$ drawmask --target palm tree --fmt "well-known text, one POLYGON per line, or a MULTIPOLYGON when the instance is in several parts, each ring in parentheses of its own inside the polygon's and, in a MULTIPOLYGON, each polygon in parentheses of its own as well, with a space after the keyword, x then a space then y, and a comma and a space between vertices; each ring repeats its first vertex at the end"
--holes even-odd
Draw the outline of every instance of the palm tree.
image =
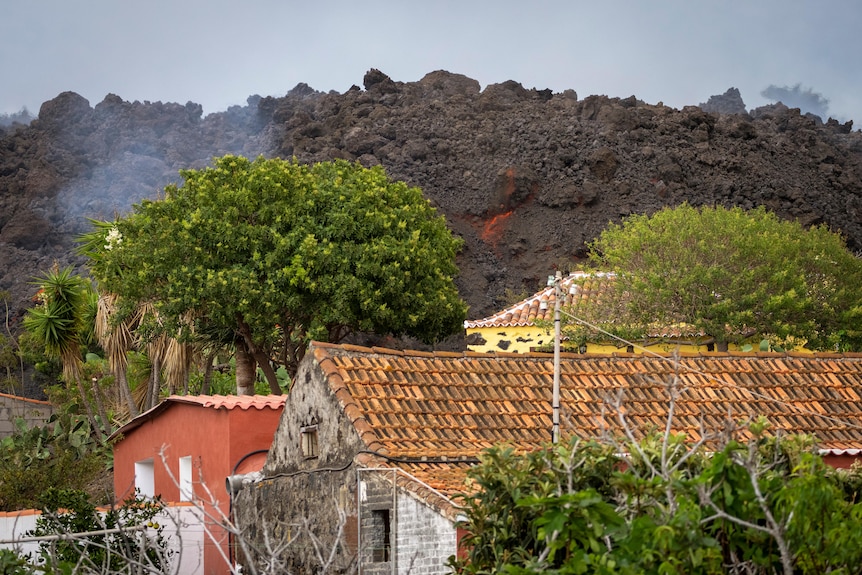
MULTIPOLYGON (((200 340, 194 333, 195 318, 190 314, 184 319, 185 323, 176 334, 166 333, 153 301, 122 302, 117 294, 105 293, 101 301, 102 313, 99 340, 103 348, 133 417, 138 413, 138 408, 145 410, 159 402, 163 374, 170 395, 181 389, 187 394, 190 369, 202 346, 200 340), (127 362, 125 354, 133 349, 144 350, 151 364, 146 393, 137 394, 142 401, 138 406, 130 390, 126 375, 127 362), (130 308, 126 317, 110 319, 120 307, 130 308), (187 329, 194 343, 187 343, 181 333, 187 329)), ((113 222, 90 220, 93 230, 78 237, 79 253, 88 257, 96 276, 122 280, 123 270, 105 268, 105 252, 122 244, 122 238, 113 222)))
MULTIPOLYGON (((98 310, 98 294, 90 282, 82 279, 81 321, 79 334, 82 351, 86 351, 92 344, 97 344, 95 332, 95 323, 98 310)), ((91 392, 100 417, 106 429, 110 426, 103 396, 103 391, 97 378, 93 377, 91 381, 92 385, 91 392)))
POLYGON ((101 293, 98 299, 98 307, 95 319, 95 335, 105 353, 109 368, 115 377, 115 381, 120 393, 128 407, 130 417, 134 418, 140 413, 133 397, 127 376, 128 366, 128 358, 127 353, 134 348, 135 339, 133 333, 134 325, 137 319, 135 314, 117 322, 113 322, 118 306, 118 295, 111 293, 101 293))
POLYGON ((175 394, 181 389, 187 394, 190 370, 195 354, 194 347, 176 338, 169 338, 165 352, 164 359, 164 365, 165 377, 168 388, 168 393, 171 395, 175 394))

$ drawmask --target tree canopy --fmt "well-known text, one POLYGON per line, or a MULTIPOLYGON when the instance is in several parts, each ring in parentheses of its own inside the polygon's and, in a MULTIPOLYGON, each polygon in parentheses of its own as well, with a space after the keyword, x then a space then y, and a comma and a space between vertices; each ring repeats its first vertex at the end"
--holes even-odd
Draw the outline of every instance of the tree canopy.
MULTIPOLYGON (((652 214, 631 216, 619 224, 611 224, 591 245, 591 259, 601 267, 617 274, 603 305, 615 314, 604 314, 606 325, 668 326, 685 324, 713 337, 720 346, 728 342, 739 343, 755 337, 781 343, 802 342, 812 349, 855 350, 862 348, 862 262, 848 250, 842 237, 822 225, 805 228, 799 222, 782 220, 762 207, 748 212, 739 208, 697 207, 685 204, 652 214)), ((602 316, 600 303, 594 316, 602 316)))
POLYGON ((461 245, 418 188, 389 179, 382 167, 367 168, 342 160, 307 165, 280 159, 249 159, 230 155, 215 159, 212 168, 180 171, 184 183, 165 187, 164 198, 135 205, 132 213, 108 226, 97 226, 97 238, 87 238, 92 271, 101 286, 132 306, 150 302, 158 313, 158 329, 169 332, 229 328, 265 372, 272 387, 276 378, 268 361, 276 353, 292 374, 310 339, 337 341, 352 331, 411 335, 431 343, 460 329, 467 310, 452 281, 457 272, 455 256, 461 245))

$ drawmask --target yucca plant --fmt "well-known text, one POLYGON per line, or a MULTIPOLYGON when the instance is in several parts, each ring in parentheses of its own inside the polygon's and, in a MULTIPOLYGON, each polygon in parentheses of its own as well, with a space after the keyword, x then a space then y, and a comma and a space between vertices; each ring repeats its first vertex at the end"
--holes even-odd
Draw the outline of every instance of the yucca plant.
MULTIPOLYGON (((74 275, 71 266, 60 270, 56 265, 34 283, 39 287, 36 297, 37 305, 29 310, 24 320, 24 327, 33 334, 44 347, 46 355, 59 360, 62 365, 62 377, 67 385, 76 385, 92 427, 98 435, 103 436, 102 425, 98 424, 90 403, 90 398, 84 386, 82 375, 82 355, 87 337, 87 318, 93 303, 93 291, 88 282, 78 276, 74 275)), ((97 405, 101 406, 99 390, 95 387, 92 392, 97 405)), ((107 425, 107 419, 102 407, 99 413, 103 424, 107 425)))

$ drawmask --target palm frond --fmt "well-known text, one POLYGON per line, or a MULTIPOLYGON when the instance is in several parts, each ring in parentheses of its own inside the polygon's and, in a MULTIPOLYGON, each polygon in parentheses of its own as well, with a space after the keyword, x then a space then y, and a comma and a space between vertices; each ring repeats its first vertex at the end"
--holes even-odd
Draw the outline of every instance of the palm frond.
POLYGON ((106 355, 110 369, 114 371, 127 369, 128 361, 126 353, 134 348, 135 338, 132 330, 135 318, 126 318, 126 320, 115 323, 112 320, 117 309, 118 297, 115 293, 104 293, 99 296, 94 324, 94 330, 97 338, 106 355))
POLYGON ((163 362, 166 380, 171 394, 175 393, 177 389, 185 388, 189 375, 193 352, 191 344, 183 343, 174 338, 169 338, 166 346, 163 362))

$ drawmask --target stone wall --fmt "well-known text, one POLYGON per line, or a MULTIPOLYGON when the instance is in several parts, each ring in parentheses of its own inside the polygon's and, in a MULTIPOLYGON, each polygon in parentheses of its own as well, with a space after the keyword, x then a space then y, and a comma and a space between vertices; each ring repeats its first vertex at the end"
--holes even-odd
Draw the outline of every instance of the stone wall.
POLYGON ((15 431, 15 419, 22 418, 26 423, 30 427, 43 425, 53 414, 53 406, 48 402, 34 400, 0 393, 0 438, 12 435, 15 431))
POLYGON ((246 540, 248 551, 241 563, 255 563, 259 571, 297 573, 350 573, 356 571, 358 521, 356 508, 357 496, 357 472, 353 461, 356 453, 364 447, 350 421, 344 417, 340 406, 323 375, 314 362, 304 360, 296 376, 265 464, 261 481, 245 487, 236 495, 232 506, 235 519, 246 540), (313 428, 316 438, 317 451, 311 456, 304 448, 303 432, 313 428), (325 565, 332 549, 337 550, 329 565, 325 565))
POLYGON ((396 556, 399 573, 408 573, 412 575, 432 575, 448 573, 451 571, 446 567, 449 557, 455 555, 457 550, 457 533, 454 525, 441 515, 413 497, 402 492, 398 498, 396 556))
POLYGON ((393 545, 396 534, 399 527, 396 502, 398 494, 393 488, 393 480, 397 471, 393 469, 377 470, 362 469, 358 471, 360 511, 359 534, 360 547, 359 552, 360 570, 363 575, 388 575, 394 572, 393 566, 397 567, 397 546, 393 545))
POLYGON ((368 469, 351 467, 343 470, 322 469, 266 479, 245 487, 234 500, 234 517, 243 534, 248 555, 239 554, 240 563, 255 563, 258 569, 275 568, 279 571, 299 574, 328 573, 361 573, 365 575, 389 575, 393 573, 415 575, 448 574, 447 561, 457 551, 457 533, 451 522, 401 488, 393 489, 396 469, 368 469), (325 559, 334 548, 332 564, 322 565, 318 550, 325 559))
POLYGON ((356 572, 357 554, 356 471, 352 466, 340 471, 326 469, 268 478, 243 488, 233 501, 234 519, 242 534, 243 540, 239 541, 238 562, 247 566, 252 562, 260 572, 276 572, 300 574, 314 574, 324 572, 336 574, 356 572), (330 552, 334 549, 330 564, 330 552))
POLYGON ((455 555, 457 550, 457 531, 450 521, 403 489, 392 487, 397 476, 404 473, 395 468, 359 469, 360 523, 360 570, 363 575, 388 575, 392 573, 407 575, 440 575, 451 572, 446 566, 450 556, 455 555))
POLYGON ((404 479, 402 471, 385 467, 369 469, 356 463, 355 457, 366 448, 319 368, 307 357, 297 373, 260 480, 243 486, 232 502, 233 517, 243 536, 238 552, 239 562, 248 566, 253 563, 260 572, 321 573, 361 573, 365 575, 389 575, 393 573, 428 575, 447 572, 446 560, 456 552, 456 532, 451 523, 395 484, 397 474, 399 485, 404 479), (314 430, 317 450, 310 450, 302 435, 314 430))

